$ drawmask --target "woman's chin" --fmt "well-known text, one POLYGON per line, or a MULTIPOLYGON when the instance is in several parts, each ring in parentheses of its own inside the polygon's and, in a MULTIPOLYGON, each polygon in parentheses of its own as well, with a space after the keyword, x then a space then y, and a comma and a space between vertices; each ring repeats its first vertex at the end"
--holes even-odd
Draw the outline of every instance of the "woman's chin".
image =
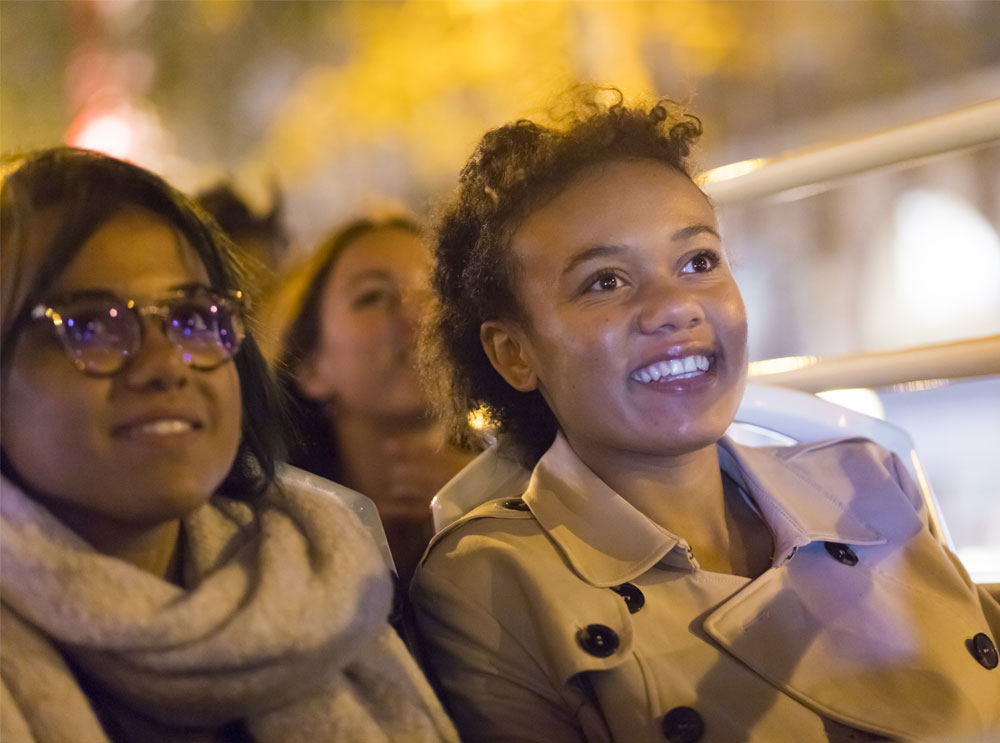
POLYGON ((376 417, 393 419, 418 421, 429 418, 432 413, 430 403, 420 391, 404 389, 388 390, 381 398, 371 400, 369 405, 359 407, 359 412, 366 411, 376 417))

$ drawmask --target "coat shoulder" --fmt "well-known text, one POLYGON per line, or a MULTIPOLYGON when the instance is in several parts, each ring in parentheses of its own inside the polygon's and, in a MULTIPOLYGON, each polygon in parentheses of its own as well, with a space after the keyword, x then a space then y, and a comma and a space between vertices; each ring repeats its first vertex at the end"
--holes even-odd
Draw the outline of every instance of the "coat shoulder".
POLYGON ((779 458, 788 461, 825 461, 831 458, 841 462, 854 460, 880 462, 887 465, 894 456, 892 452, 869 438, 861 437, 846 437, 795 444, 791 446, 768 447, 767 449, 779 458))
POLYGON ((554 561, 563 562, 543 529, 521 498, 500 498, 486 502, 437 533, 432 539, 421 562, 420 571, 424 574, 444 575, 459 583, 474 583, 480 578, 479 569, 492 575, 530 570, 531 565, 549 565, 554 561))
POLYGON ((847 502, 862 498, 879 497, 887 505, 884 495, 885 489, 902 494, 909 506, 919 514, 924 512, 923 495, 898 454, 865 437, 850 437, 806 443, 788 447, 774 447, 768 451, 803 477, 821 486, 826 492, 836 494, 847 502))

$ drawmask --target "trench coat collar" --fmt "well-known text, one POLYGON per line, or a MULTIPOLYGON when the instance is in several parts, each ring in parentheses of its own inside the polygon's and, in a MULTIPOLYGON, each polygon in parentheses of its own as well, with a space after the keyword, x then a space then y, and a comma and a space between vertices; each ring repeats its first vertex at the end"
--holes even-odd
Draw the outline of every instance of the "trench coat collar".
MULTIPOLYGON (((599 587, 614 586, 634 579, 661 561, 672 568, 697 569, 683 538, 655 524, 607 485, 579 459, 561 433, 535 467, 523 498, 538 522, 563 553, 573 570, 585 581, 599 587)), ((774 567, 785 563, 799 547, 817 540, 854 544, 879 544, 885 541, 876 529, 845 510, 845 500, 825 490, 814 477, 799 469, 781 449, 760 449, 741 446, 725 438, 718 443, 720 467, 741 486, 771 530, 775 542, 774 567)), ((798 453, 809 447, 794 447, 798 453)))

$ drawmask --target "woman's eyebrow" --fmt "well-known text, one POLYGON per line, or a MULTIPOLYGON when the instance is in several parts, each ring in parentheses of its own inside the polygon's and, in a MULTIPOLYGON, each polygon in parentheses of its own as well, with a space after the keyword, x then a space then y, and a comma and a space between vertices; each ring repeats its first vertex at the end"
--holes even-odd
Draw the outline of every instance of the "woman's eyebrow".
MULTIPOLYGON (((570 257, 566 262, 562 274, 567 274, 580 264, 595 258, 618 255, 628 250, 628 246, 611 244, 612 245, 599 245, 588 248, 570 257)), ((721 241, 721 237, 716 229, 706 224, 695 224, 680 229, 671 235, 671 242, 681 242, 701 234, 711 234, 721 241)))
POLYGON ((561 275, 566 275, 580 264, 595 258, 618 255, 627 250, 627 246, 617 245, 599 245, 586 249, 572 256, 567 260, 561 275))
POLYGON ((379 268, 368 268, 355 273, 350 276, 350 282, 352 283, 368 279, 378 279, 390 281, 394 278, 390 270, 379 268))
POLYGON ((721 236, 715 228, 705 224, 695 224, 681 229, 675 232, 671 237, 671 242, 678 242, 687 240, 698 235, 707 233, 712 235, 721 241, 721 236))
POLYGON ((175 292, 191 293, 201 290, 207 290, 211 291, 212 287, 208 284, 198 281, 191 282, 186 282, 169 287, 168 291, 175 292))

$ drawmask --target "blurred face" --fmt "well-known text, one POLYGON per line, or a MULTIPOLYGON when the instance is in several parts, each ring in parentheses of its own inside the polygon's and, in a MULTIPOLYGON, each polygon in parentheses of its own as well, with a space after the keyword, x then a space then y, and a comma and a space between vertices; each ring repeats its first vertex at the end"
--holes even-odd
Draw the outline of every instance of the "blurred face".
POLYGON ((416 332, 419 324, 422 300, 428 289, 430 260, 428 248, 418 236, 397 228, 383 228, 364 233, 344 249, 327 281, 321 304, 321 335, 314 356, 304 363, 299 375, 300 386, 305 394, 313 399, 333 401, 338 409, 379 417, 424 415, 428 402, 418 386, 415 365, 416 332))
POLYGON ((660 162, 636 159, 613 162, 583 171, 559 196, 529 216, 512 236, 512 248, 520 267, 518 293, 524 321, 483 324, 483 344, 499 372, 518 390, 540 389, 574 449, 586 460, 588 452, 676 456, 715 443, 729 426, 743 393, 747 365, 745 309, 722 250, 714 210, 688 178, 660 162))
MULTIPOLYGON (((78 516, 147 528, 178 518, 205 502, 230 470, 240 441, 241 399, 237 371, 231 359, 208 372, 187 366, 155 317, 143 318, 143 344, 116 375, 103 377, 86 376, 72 365, 48 320, 34 323, 21 332, 4 360, 2 446, 12 465, 29 487, 56 509, 70 509, 78 516)), ((52 295, 92 291, 109 292, 144 306, 191 284, 209 285, 208 275, 193 249, 164 221, 143 209, 131 208, 117 214, 96 231, 80 249, 54 285, 52 295)))

